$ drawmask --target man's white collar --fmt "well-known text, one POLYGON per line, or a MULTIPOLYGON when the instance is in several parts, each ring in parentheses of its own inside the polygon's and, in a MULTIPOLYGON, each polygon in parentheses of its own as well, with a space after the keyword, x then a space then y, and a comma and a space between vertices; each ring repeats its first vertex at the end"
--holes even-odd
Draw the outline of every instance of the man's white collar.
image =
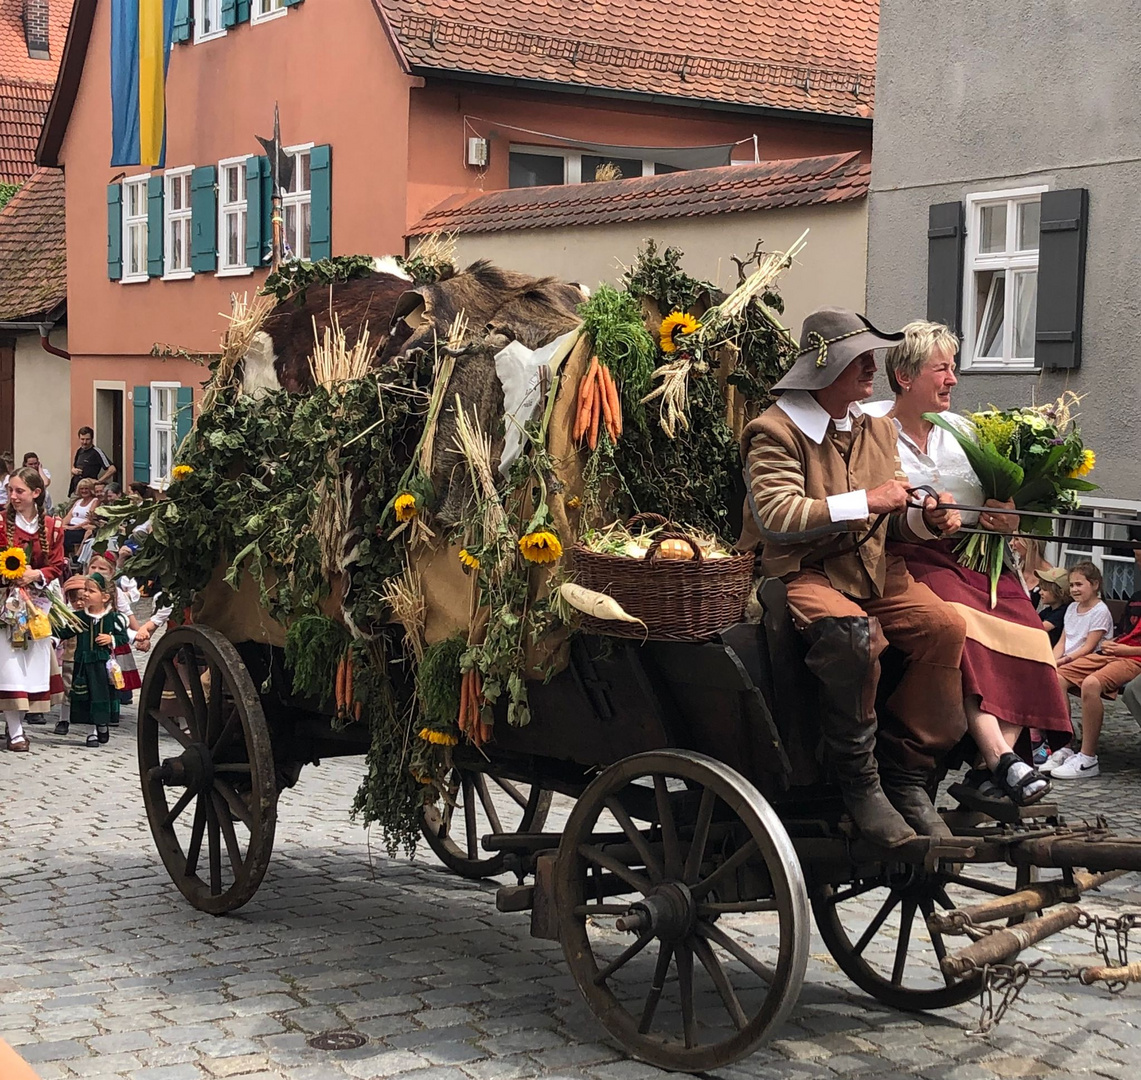
MULTIPOLYGON (((829 422, 833 420, 829 413, 821 406, 811 392, 800 390, 789 390, 777 398, 777 404, 803 433, 818 445, 822 443, 827 432, 829 422)), ((849 405, 848 416, 836 424, 838 430, 850 430, 851 418, 863 415, 863 410, 858 402, 854 402, 849 405)))

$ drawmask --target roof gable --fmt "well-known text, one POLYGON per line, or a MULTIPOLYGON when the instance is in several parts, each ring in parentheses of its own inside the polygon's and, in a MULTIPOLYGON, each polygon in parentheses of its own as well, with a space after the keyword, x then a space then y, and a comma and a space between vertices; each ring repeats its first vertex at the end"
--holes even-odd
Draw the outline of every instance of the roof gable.
POLYGON ((36 146, 52 95, 52 85, 20 81, 0 81, 0 183, 22 183, 32 175, 35 169, 34 159, 36 146))
POLYGON ((0 321, 28 321, 49 314, 66 301, 66 257, 63 174, 57 170, 38 169, 0 212, 0 321))
POLYGON ((867 196, 871 165, 859 162, 859 152, 845 154, 686 171, 659 176, 561 186, 518 188, 472 196, 454 196, 435 207, 409 230, 409 236, 435 232, 468 233, 610 224, 847 202, 867 196))
POLYGON ((532 81, 848 117, 870 118, 873 101, 879 2, 875 0, 699 0, 683 6, 669 0, 475 0, 380 0, 401 50, 411 68, 532 81))
POLYGON ((29 57, 23 22, 24 0, 0 0, 0 76, 5 80, 38 82, 50 86, 54 84, 58 71, 71 11, 71 0, 49 0, 48 13, 49 57, 41 59, 29 57))

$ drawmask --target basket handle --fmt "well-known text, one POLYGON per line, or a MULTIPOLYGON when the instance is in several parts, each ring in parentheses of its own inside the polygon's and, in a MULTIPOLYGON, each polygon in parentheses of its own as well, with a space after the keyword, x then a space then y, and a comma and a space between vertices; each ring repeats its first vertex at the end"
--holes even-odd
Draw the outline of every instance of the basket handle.
POLYGON ((688 534, 677 531, 667 531, 656 534, 644 558, 648 562, 658 555, 661 544, 664 540, 670 539, 683 541, 689 545, 693 552, 692 561, 701 564, 704 560, 704 556, 698 543, 688 534))
POLYGON ((628 519, 626 523, 627 530, 631 530, 635 526, 641 524, 650 524, 659 527, 673 525, 666 517, 659 514, 646 512, 648 513, 639 513, 628 519))

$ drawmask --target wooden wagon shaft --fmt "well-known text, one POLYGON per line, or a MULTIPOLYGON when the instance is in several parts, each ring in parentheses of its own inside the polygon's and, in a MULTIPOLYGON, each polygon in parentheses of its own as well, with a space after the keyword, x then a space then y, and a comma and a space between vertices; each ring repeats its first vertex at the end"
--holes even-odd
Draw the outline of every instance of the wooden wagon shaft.
POLYGON ((1082 968, 1079 973, 1079 979, 1083 984, 1088 985, 1100 981, 1109 983, 1130 982, 1141 982, 1141 962, 1136 961, 1122 966, 1103 966, 1082 968))
POLYGON ((1119 838, 1093 839, 1063 836, 1059 837, 1042 837, 1019 842, 1011 847, 1010 858, 1014 865, 1049 867, 1081 867, 1097 871, 1141 871, 1141 838, 1119 838))
POLYGON ((1076 924, 1082 913, 1080 908, 1075 905, 1067 905, 1053 911, 1039 919, 990 934, 960 950, 943 958, 941 965, 943 973, 950 977, 963 977, 988 964, 1000 963, 1032 944, 1076 924))
POLYGON ((1065 902, 1077 900, 1082 893, 1115 879, 1128 872, 1119 870, 1101 874, 1074 873, 1072 884, 1061 879, 1034 884, 1010 894, 967 907, 946 912, 932 913, 927 919, 928 929, 943 934, 965 933, 967 926, 1023 916, 1065 902))

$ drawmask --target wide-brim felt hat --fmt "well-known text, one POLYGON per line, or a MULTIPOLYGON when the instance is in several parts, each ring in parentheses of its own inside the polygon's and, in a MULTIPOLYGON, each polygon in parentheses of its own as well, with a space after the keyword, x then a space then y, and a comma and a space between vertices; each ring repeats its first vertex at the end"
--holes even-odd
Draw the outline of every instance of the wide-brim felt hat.
POLYGON ((774 395, 789 390, 819 390, 831 385, 855 358, 870 351, 894 347, 905 339, 904 333, 884 333, 874 326, 861 314, 842 308, 823 308, 809 315, 804 321, 800 338, 800 352, 792 367, 770 390, 774 395))

